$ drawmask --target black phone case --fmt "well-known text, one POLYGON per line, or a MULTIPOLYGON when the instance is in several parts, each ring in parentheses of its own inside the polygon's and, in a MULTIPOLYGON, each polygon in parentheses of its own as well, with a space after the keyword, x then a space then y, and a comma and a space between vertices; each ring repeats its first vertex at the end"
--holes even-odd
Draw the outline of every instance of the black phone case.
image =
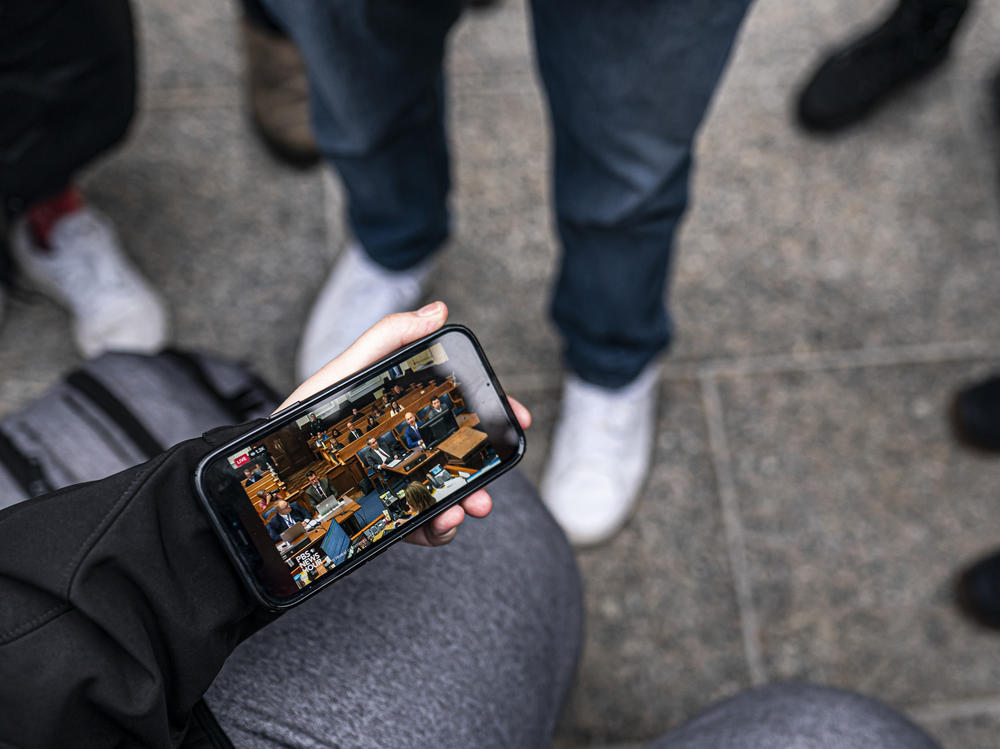
POLYGON ((263 424, 215 450, 200 461, 194 476, 196 493, 205 509, 212 525, 245 586, 260 603, 271 611, 283 611, 296 606, 329 585, 339 580, 382 553, 437 516, 514 467, 523 457, 526 446, 525 435, 516 418, 508 400, 480 344, 472 331, 463 325, 449 324, 437 331, 399 349, 346 379, 342 380, 319 392, 304 401, 299 401, 274 414, 263 424), (246 565, 243 554, 216 514, 204 485, 203 472, 208 465, 246 442, 270 432, 279 424, 296 420, 335 392, 348 389, 362 382, 387 366, 390 361, 410 358, 405 354, 427 347, 431 342, 449 333, 460 333, 469 339, 511 425, 515 430, 518 440, 517 452, 512 459, 498 466, 497 470, 458 491, 415 520, 412 528, 404 534, 396 535, 373 547, 371 552, 345 562, 332 574, 324 576, 300 590, 299 594, 290 599, 277 599, 269 593, 246 565))

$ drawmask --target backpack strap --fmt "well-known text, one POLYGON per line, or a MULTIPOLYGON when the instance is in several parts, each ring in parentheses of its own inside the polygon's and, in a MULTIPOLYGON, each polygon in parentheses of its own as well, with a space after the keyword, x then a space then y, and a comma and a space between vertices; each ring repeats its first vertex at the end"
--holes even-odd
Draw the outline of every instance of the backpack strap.
POLYGON ((40 463, 36 458, 24 454, 10 439, 7 434, 0 430, 0 462, 6 469, 8 473, 21 487, 26 493, 27 497, 35 497, 53 491, 53 487, 46 478, 40 463))
POLYGON ((124 403, 120 400, 100 381, 84 370, 77 370, 66 376, 66 383, 78 393, 86 398, 120 428, 128 436, 135 446, 149 458, 164 452, 165 448, 134 415, 124 403))
POLYGON ((270 409, 272 405, 282 402, 282 397, 266 382, 250 371, 246 370, 247 385, 233 393, 224 393, 203 366, 198 356, 189 352, 172 348, 162 350, 161 355, 173 362, 182 369, 216 400, 217 404, 228 413, 235 423, 241 423, 247 420, 249 416, 265 405, 270 409))
POLYGON ((221 727, 205 701, 201 698, 192 708, 192 724, 182 746, 203 747, 207 746, 216 749, 235 749, 234 745, 221 727))

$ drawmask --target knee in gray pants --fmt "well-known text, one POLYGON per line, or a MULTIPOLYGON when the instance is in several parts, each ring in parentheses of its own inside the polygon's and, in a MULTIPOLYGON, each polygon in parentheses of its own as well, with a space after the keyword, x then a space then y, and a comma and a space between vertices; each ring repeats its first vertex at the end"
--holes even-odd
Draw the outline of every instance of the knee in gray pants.
POLYGON ((790 682, 770 685, 742 693, 718 704, 653 744, 650 749, 888 749, 938 749, 938 745, 905 717, 883 703, 852 692, 800 682, 790 682))

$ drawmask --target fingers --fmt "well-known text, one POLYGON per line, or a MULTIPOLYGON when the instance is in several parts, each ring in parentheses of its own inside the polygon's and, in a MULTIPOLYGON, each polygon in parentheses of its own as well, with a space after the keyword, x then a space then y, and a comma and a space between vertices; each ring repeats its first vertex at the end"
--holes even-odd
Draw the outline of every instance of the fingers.
POLYGON ((467 515, 477 518, 484 518, 491 512, 493 504, 491 496, 486 490, 479 490, 463 500, 460 504, 467 515))
POLYGON ((532 418, 530 412, 526 407, 513 397, 508 396, 508 400, 510 403, 513 411, 522 429, 527 429, 531 426, 532 418))
POLYGON ((428 524, 407 536, 405 540, 410 543, 426 546, 440 546, 448 543, 457 535, 458 527, 467 515, 477 518, 485 518, 492 509, 492 499, 486 490, 479 490, 463 500, 459 505, 454 506, 435 518, 428 524))
POLYGON ((451 507, 428 523, 406 537, 406 542, 424 546, 440 546, 448 543, 457 535, 458 527, 464 519, 465 513, 461 504, 451 507))
POLYGON ((403 346, 437 330, 444 325, 448 314, 447 305, 437 300, 414 312, 397 313, 384 317, 359 337, 349 348, 307 379, 281 404, 277 410, 307 398, 317 392, 351 375, 403 346))

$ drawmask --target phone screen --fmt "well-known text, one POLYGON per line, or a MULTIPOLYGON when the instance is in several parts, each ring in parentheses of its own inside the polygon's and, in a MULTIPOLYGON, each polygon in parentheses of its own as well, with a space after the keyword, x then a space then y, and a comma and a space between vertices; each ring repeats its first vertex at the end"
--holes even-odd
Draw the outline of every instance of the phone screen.
POLYGON ((273 417, 265 426, 209 456, 198 469, 198 486, 224 540, 235 553, 244 573, 264 602, 276 608, 287 606, 346 573, 515 464, 524 452, 524 436, 475 338, 464 328, 452 326, 409 346, 375 366, 273 417))

